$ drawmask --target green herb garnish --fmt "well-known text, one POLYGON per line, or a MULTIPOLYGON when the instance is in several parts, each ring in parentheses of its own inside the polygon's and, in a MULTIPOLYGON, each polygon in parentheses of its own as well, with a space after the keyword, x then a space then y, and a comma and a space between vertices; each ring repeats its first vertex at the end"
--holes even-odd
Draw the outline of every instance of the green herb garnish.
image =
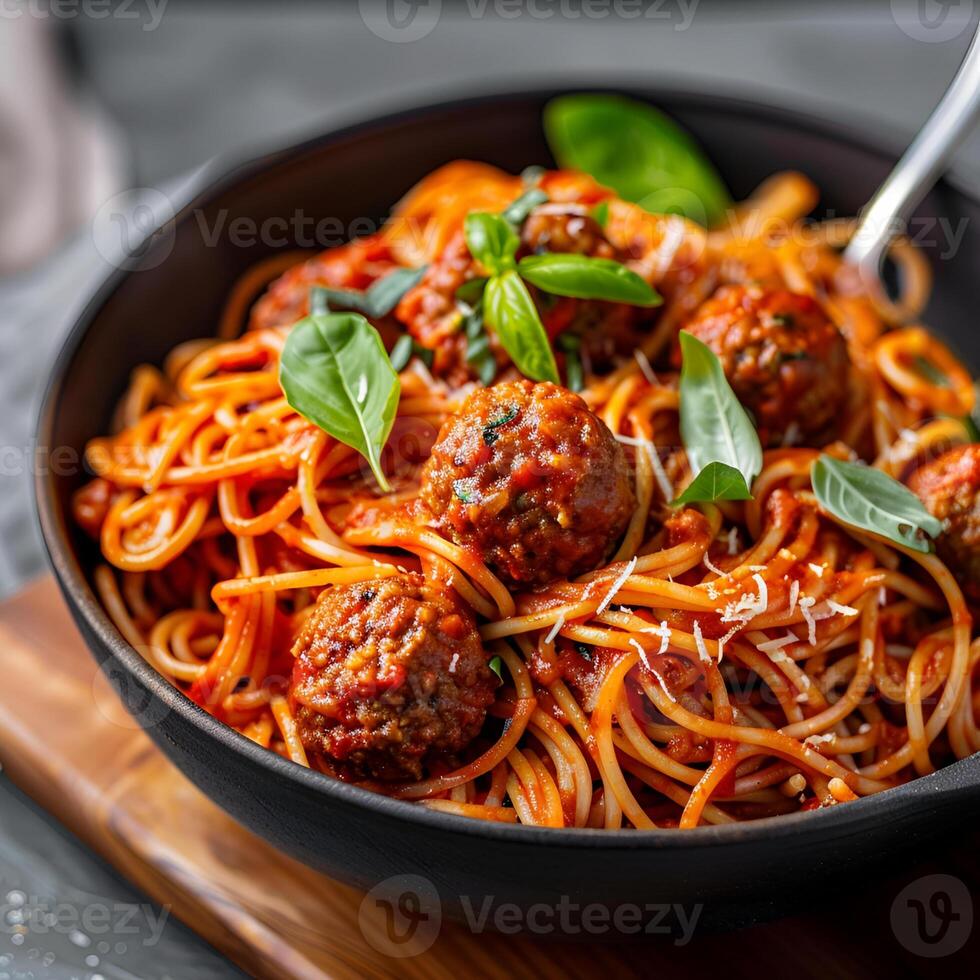
POLYGON ((678 213, 708 224, 717 223, 731 205, 731 197, 716 170, 689 134, 665 115, 647 104, 619 96, 604 94, 578 94, 555 98, 545 108, 544 123, 548 142, 560 166, 584 171, 628 201, 632 201, 655 213, 678 213))
POLYGON ((482 432, 484 442, 489 448, 499 437, 497 430, 501 427, 514 420, 518 414, 518 407, 512 406, 501 415, 495 419, 487 423, 482 432))
POLYGON ((280 362, 279 380, 287 401, 298 413, 342 443, 358 451, 368 462, 381 489, 390 493, 390 486, 381 467, 380 453, 391 431, 400 397, 400 382, 377 331, 363 316, 355 313, 331 313, 306 317, 294 326, 287 337, 280 362))
POLYGON ((428 348, 423 347, 408 334, 404 334, 397 340, 390 353, 389 358, 396 372, 402 371, 408 364, 413 356, 418 357, 427 367, 431 367, 434 359, 434 352, 428 348))
POLYGON ((463 504, 469 504, 473 502, 474 496, 473 482, 472 478, 466 478, 464 479, 458 479, 453 482, 453 488, 454 494, 463 504))
POLYGON ((557 340, 558 346, 565 356, 566 382, 569 389, 574 392, 580 392, 584 387, 584 370, 580 350, 582 340, 576 335, 567 332, 560 335, 557 340))
POLYGON ((948 389, 950 386, 950 379, 943 371, 932 362, 921 355, 916 355, 913 359, 913 363, 917 372, 931 384, 937 387, 948 389))
POLYGON ((645 280, 622 264, 608 259, 590 257, 575 253, 549 253, 524 257, 518 264, 517 271, 524 280, 551 294, 575 298, 602 300, 646 307, 660 304, 662 299, 645 280))
MULTIPOLYGON (((706 502, 722 499, 735 500, 751 499, 751 484, 762 469, 762 447, 754 425, 732 390, 716 355, 704 344, 688 332, 680 332, 679 339, 683 358, 680 380, 680 428, 691 469, 697 475, 685 494, 691 492, 693 499, 706 502), (713 491, 720 496, 709 496, 713 491)), ((675 503, 686 503, 683 495, 675 503)))
POLYGON ((368 290, 362 291, 316 286, 311 288, 310 305, 311 315, 322 315, 333 309, 354 310, 374 319, 382 318, 392 311, 404 295, 420 281, 426 272, 427 266, 416 268, 405 268, 397 269, 373 283, 368 290))
POLYGON ((942 531, 943 523, 929 513, 919 498, 909 489, 882 471, 866 465, 841 461, 823 453, 813 464, 811 474, 814 492, 822 508, 846 524, 877 535, 921 553, 927 553, 932 549, 928 538, 936 538, 942 531))
POLYGON ((502 212, 502 217, 514 226, 521 226, 534 208, 548 201, 548 194, 533 186, 519 197, 502 212))
POLYGON ((502 661, 500 656, 495 656, 488 662, 488 666, 492 672, 496 674, 500 682, 503 682, 502 671, 502 661))

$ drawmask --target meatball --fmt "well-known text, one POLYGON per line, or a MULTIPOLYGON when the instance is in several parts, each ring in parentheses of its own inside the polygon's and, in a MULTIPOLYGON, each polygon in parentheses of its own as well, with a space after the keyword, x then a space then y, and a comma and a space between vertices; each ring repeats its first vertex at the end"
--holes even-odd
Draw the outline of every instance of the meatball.
POLYGON ((950 568, 959 583, 971 600, 980 602, 980 444, 958 446, 915 471, 909 480, 910 487, 921 499, 932 515, 945 522, 945 529, 937 541, 937 553, 950 568))
POLYGON ((506 583, 514 587, 537 587, 593 569, 606 559, 624 531, 636 504, 625 454, 603 422, 594 415, 577 395, 550 383, 521 381, 479 390, 469 396, 458 415, 445 423, 423 471, 420 499, 434 526, 464 547, 473 551, 506 583))
POLYGON ((489 667, 472 615, 449 594, 427 586, 422 576, 413 573, 330 589, 323 593, 294 646, 295 661, 290 692, 300 735, 306 749, 327 756, 340 774, 355 778, 400 780, 420 778, 427 764, 434 759, 452 759, 479 733, 494 695, 496 679, 489 667))
POLYGON ((376 281, 399 268, 386 243, 378 236, 372 236, 329 249, 307 261, 293 266, 275 280, 253 306, 249 320, 249 329, 261 329, 293 324, 308 313, 311 286, 322 286, 365 291, 376 281))
POLYGON ((731 386, 744 407, 753 413, 764 447, 798 443, 821 445, 836 437, 836 424, 846 399, 849 363, 845 339, 813 298, 780 289, 767 290, 757 286, 723 286, 699 308, 684 328, 711 348, 719 358, 731 386))

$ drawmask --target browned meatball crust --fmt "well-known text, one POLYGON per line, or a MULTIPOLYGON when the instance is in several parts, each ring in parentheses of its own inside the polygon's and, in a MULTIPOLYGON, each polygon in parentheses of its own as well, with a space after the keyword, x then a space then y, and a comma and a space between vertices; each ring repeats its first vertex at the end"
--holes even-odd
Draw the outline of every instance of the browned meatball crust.
POLYGON ((335 764, 338 773, 357 778, 388 780, 419 779, 431 758, 450 759, 465 748, 479 732, 494 696, 496 679, 491 671, 472 616, 451 594, 429 586, 415 573, 330 589, 323 593, 294 646, 295 661, 290 693, 302 742, 308 751, 322 753, 335 764))
POLYGON ((974 601, 980 602, 980 444, 958 446, 915 471, 909 481, 910 488, 920 497, 931 514, 945 522, 945 529, 937 542, 937 553, 949 567, 966 594, 974 601))
POLYGON ((476 554, 507 584, 517 588, 534 588, 593 569, 607 559, 626 527, 636 504, 625 454, 604 423, 591 412, 579 396, 552 384, 521 381, 479 390, 467 399, 458 415, 445 423, 423 472, 420 498, 436 528, 476 554))
POLYGON ((837 436, 837 421, 845 404, 848 387, 849 358, 843 336, 813 298, 781 289, 766 290, 758 286, 723 286, 699 308, 684 328, 710 347, 717 356, 738 399, 753 414, 764 446, 777 446, 787 443, 822 445, 837 436))

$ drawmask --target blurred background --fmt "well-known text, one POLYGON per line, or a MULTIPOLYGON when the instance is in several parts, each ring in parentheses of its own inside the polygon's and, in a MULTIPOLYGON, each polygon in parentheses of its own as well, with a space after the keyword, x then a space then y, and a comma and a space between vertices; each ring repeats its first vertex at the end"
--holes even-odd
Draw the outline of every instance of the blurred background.
MULTIPOLYGON (((976 0, 825 0, 819 3, 698 0, 365 0, 347 3, 192 0, 0 0, 0 595, 9 595, 43 567, 30 501, 33 416, 47 370, 62 335, 125 243, 106 215, 165 197, 178 204, 191 176, 214 157, 237 160, 346 122, 398 108, 488 91, 559 82, 587 87, 591 79, 643 81, 746 96, 891 132, 898 145, 911 137, 940 97, 967 47, 980 7, 976 0)), ((10 894, 101 897, 110 902, 143 901, 0 779, 0 901, 10 894)), ((18 976, 209 977, 234 973, 180 925, 166 921, 155 944, 99 953, 64 942, 29 959, 0 932, 0 980, 18 976)), ((980 137, 974 137, 957 156, 953 180, 980 187, 980 137)), ((147 905, 144 928, 153 931, 154 909, 147 905)))

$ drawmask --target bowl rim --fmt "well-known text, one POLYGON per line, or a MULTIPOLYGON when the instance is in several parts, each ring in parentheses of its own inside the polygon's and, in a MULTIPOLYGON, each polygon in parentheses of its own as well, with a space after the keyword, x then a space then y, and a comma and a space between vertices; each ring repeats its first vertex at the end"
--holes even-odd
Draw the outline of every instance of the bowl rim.
MULTIPOLYGON (((146 661, 120 634, 92 590, 67 541, 67 517, 57 503, 54 475, 38 471, 34 480, 35 507, 48 560, 70 611, 107 654, 99 666, 115 663, 205 739, 212 738, 259 769, 330 801, 375 812, 379 817, 413 823, 432 830, 520 845, 627 849, 712 848, 780 839, 796 835, 846 834, 858 830, 871 814, 908 809, 930 791, 943 795, 980 787, 980 752, 903 785, 841 806, 723 825, 703 825, 682 833, 664 827, 650 830, 539 827, 479 820, 439 811, 352 785, 296 764, 246 738, 199 707, 146 661)), ((674 109, 720 110, 759 119, 785 129, 815 134, 889 160, 896 159, 903 145, 892 129, 850 116, 841 122, 812 111, 801 111, 756 95, 719 95, 709 89, 674 85, 653 79, 639 82, 610 75, 530 87, 493 87, 479 95, 403 107, 252 154, 234 165, 219 157, 197 169, 172 221, 177 224, 227 191, 281 163, 350 139, 454 111, 546 99, 570 92, 616 92, 652 102, 663 98, 674 109)), ((51 368, 34 427, 38 445, 49 445, 68 370, 90 327, 113 294, 133 272, 117 266, 94 289, 64 339, 51 368)), ((957 181, 944 178, 937 184, 979 208, 980 197, 957 181)))

